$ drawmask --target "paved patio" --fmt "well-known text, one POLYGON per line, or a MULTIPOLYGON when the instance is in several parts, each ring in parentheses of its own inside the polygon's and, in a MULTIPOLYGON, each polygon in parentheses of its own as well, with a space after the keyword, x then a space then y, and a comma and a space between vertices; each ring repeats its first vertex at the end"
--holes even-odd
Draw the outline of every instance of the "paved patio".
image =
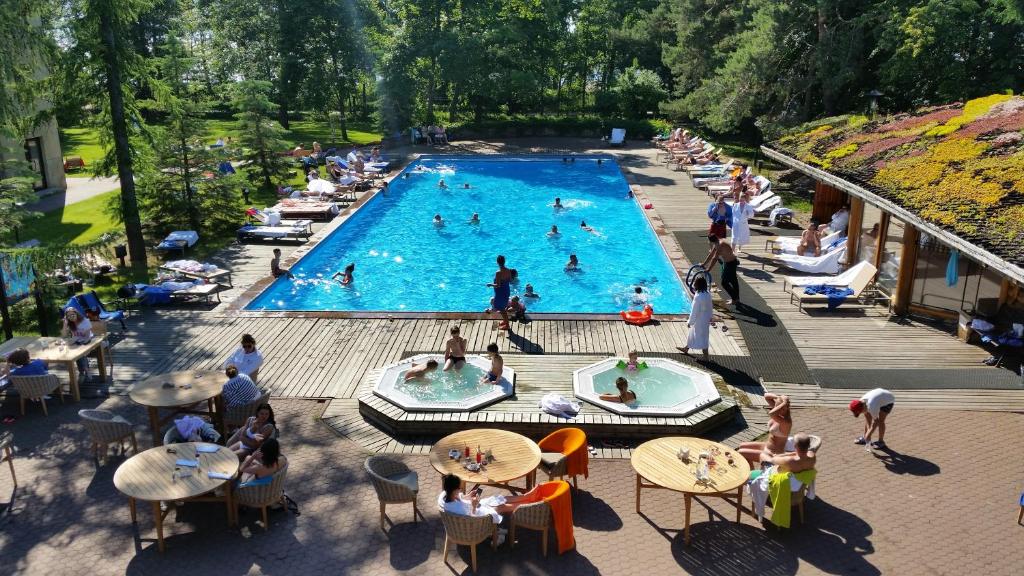
MULTIPOLYGON (((739 525, 716 516, 733 517, 726 505, 711 501, 715 521, 699 506, 695 508, 692 547, 682 545, 682 497, 669 492, 645 491, 641 516, 633 512, 634 475, 627 459, 596 460, 574 499, 577 550, 543 559, 537 533, 524 531, 515 550, 480 548, 481 574, 821 574, 1016 574, 1024 563, 1023 526, 1016 526, 1016 497, 1022 488, 1019 447, 1024 441, 1024 415, 896 409, 891 420, 892 456, 870 455, 850 442, 859 423, 842 410, 809 408, 794 411, 796 426, 823 436, 817 499, 807 504, 807 523, 785 532, 762 527, 747 515, 739 525)), ((425 456, 401 457, 421 474, 421 508, 427 520, 412 524, 410 506, 394 506, 389 513, 396 524, 388 537, 377 528, 377 502, 361 467, 367 451, 334 433, 316 418, 324 405, 311 400, 274 401, 290 466, 287 492, 299 503, 301 515, 272 511, 270 532, 264 533, 253 511, 241 516, 241 528, 229 529, 215 504, 187 504, 167 517, 168 552, 160 554, 151 540, 154 536, 150 513, 141 506, 137 530, 130 523, 126 499, 114 490, 111 478, 120 456, 96 468, 89 455, 87 434, 77 422, 78 405, 55 405, 47 418, 36 408, 18 423, 16 464, 20 486, 14 494, 6 466, 0 469, 0 552, 5 574, 221 574, 467 574, 468 549, 450 556, 451 569, 442 563, 443 529, 432 504, 441 487, 425 456)), ((101 403, 139 424, 141 446, 150 446, 142 412, 120 396, 101 403)), ((7 401, 4 412, 17 408, 7 401)))

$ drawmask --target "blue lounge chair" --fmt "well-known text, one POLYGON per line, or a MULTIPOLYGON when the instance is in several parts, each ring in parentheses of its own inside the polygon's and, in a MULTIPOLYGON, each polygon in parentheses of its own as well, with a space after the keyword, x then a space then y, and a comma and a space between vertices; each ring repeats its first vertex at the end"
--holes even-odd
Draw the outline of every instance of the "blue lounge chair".
POLYGON ((99 318, 105 322, 117 321, 121 324, 122 330, 126 329, 125 317, 124 311, 120 310, 110 311, 106 310, 95 291, 85 293, 74 296, 70 299, 62 310, 62 312, 71 306, 84 316, 87 310, 95 310, 99 312, 99 318))

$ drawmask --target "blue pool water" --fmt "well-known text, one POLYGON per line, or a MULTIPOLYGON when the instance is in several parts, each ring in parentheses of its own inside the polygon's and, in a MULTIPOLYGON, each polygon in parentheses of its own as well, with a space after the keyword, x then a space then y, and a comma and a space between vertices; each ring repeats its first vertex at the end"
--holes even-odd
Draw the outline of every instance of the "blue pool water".
POLYGON ((297 279, 279 278, 246 307, 250 310, 425 312, 480 312, 487 308, 494 291, 485 285, 493 279, 496 255, 505 254, 508 267, 518 269, 519 282, 512 286, 512 294, 521 294, 529 282, 541 298, 525 300, 529 312, 566 313, 612 313, 635 307, 633 288, 640 283, 656 313, 685 313, 690 309, 680 281, 636 200, 627 197, 628 186, 616 163, 607 157, 600 166, 594 158, 578 158, 574 163, 563 163, 561 158, 457 157, 431 157, 418 159, 391 183, 386 196, 378 194, 291 268, 297 279), (355 263, 354 284, 344 287, 329 278, 350 263, 355 263), (571 252, 578 256, 581 270, 575 274, 563 271, 571 252), (590 234, 579 227, 583 219, 599 234, 590 234), (446 224, 438 228, 431 220, 440 213, 446 224), (557 225, 560 236, 547 237, 551 225, 557 225), (555 197, 561 197, 562 211, 552 208, 555 197), (473 212, 479 213, 479 225, 469 224, 473 212), (437 186, 443 178, 448 189, 437 186))

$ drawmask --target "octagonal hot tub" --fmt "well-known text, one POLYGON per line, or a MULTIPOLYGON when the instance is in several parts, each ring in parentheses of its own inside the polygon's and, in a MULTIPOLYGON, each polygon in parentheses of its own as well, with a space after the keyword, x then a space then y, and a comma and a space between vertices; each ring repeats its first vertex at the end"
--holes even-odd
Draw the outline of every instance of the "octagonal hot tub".
POLYGON ((683 417, 719 402, 721 397, 709 373, 665 358, 649 358, 641 359, 648 366, 635 371, 630 371, 618 366, 622 359, 613 357, 574 371, 574 393, 577 398, 617 414, 623 415, 673 417, 683 417), (627 378, 629 389, 636 393, 637 401, 627 404, 602 400, 600 394, 617 394, 615 381, 619 376, 627 378))
POLYGON ((507 398, 514 393, 515 371, 506 365, 497 384, 481 383, 481 378, 490 370, 490 358, 478 355, 468 355, 465 366, 460 370, 443 371, 444 357, 439 354, 421 354, 385 367, 373 390, 374 394, 408 411, 438 412, 443 411, 472 411, 507 398), (426 362, 431 359, 438 360, 439 366, 437 370, 427 374, 423 380, 404 381, 404 375, 413 365, 426 362))

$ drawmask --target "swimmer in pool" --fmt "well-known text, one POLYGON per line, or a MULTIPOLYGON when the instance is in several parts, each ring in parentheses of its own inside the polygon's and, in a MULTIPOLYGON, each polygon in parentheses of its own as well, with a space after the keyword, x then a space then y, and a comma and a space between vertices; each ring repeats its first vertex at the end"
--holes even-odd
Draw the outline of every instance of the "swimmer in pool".
POLYGON ((560 236, 560 232, 558 230, 557 225, 552 225, 551 229, 550 230, 546 235, 550 238, 556 237, 560 236))
POLYGON ((471 219, 469 220, 469 224, 474 225, 479 225, 480 223, 479 214, 477 213, 473 213, 471 219))
POLYGON ((603 163, 603 159, 599 158, 597 160, 597 165, 602 165, 603 163))
POLYGON ((498 384, 503 371, 503 359, 500 354, 498 346, 496 343, 492 343, 487 346, 487 353, 491 360, 491 367, 488 373, 481 378, 481 382, 488 382, 494 384, 498 384))
POLYGON ((444 189, 448 188, 448 187, 443 178, 441 179, 440 179, 438 183, 438 187, 444 189))
POLYGON ((615 382, 619 394, 601 394, 599 398, 606 401, 622 403, 624 404, 636 401, 637 397, 635 393, 628 389, 628 381, 622 377, 618 377, 615 382))
POLYGON ((580 270, 579 265, 578 259, 576 254, 571 254, 568 261, 563 269, 567 272, 571 272, 580 270))
POLYGON ((634 197, 634 193, 632 189, 628 189, 626 198, 629 199, 635 198, 634 197))
POLYGON ((554 201, 553 208, 556 210, 560 210, 564 209, 564 205, 561 202, 561 201, 560 197, 556 197, 554 201))
POLYGON ((524 298, 540 298, 540 295, 534 291, 532 284, 527 284, 525 288, 524 295, 523 293, 524 298))
POLYGON ((469 183, 465 183, 463 187, 465 188, 463 189, 467 189, 471 188, 470 184, 469 183))
POLYGON ((628 355, 628 360, 626 363, 626 371, 636 371, 639 369, 640 365, 638 357, 638 352, 635 350, 631 350, 628 355))
POLYGON ((354 263, 350 263, 345 267, 343 272, 337 272, 332 276, 332 280, 337 280, 340 275, 341 277, 339 284, 345 286, 349 285, 354 281, 353 274, 355 266, 354 263))
POLYGON ((596 234, 598 233, 592 227, 588 226, 586 222, 585 221, 581 221, 580 228, 585 231, 589 233, 597 235, 596 234))
POLYGON ((439 364, 436 360, 432 359, 423 364, 415 364, 405 373, 404 378, 405 381, 416 380, 423 380, 429 372, 436 370, 439 364))
POLYGON ((440 214, 435 214, 433 221, 434 226, 439 228, 444 226, 444 222, 440 214))
POLYGON ((408 172, 407 172, 403 174, 403 178, 406 179, 408 179, 410 175, 409 174, 408 172))
POLYGON ((636 286, 634 289, 634 295, 633 293, 631 304, 637 306, 642 306, 647 304, 647 296, 645 295, 641 286, 636 286))

